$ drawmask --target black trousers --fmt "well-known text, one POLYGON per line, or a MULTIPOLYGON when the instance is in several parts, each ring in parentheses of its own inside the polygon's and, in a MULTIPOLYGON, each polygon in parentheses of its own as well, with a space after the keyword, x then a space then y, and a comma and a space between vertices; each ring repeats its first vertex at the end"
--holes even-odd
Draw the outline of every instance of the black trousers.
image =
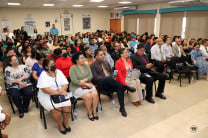
POLYGON ((164 65, 162 62, 154 60, 152 60, 152 62, 156 68, 156 71, 161 73, 164 72, 164 68, 165 70, 164 65))
POLYGON ((106 77, 98 86, 98 90, 100 91, 104 91, 110 94, 111 93, 116 91, 117 93, 120 106, 120 107, 124 107, 124 93, 123 86, 122 84, 111 77, 106 77))
POLYGON ((8 89, 8 94, 11 96, 14 103, 18 109, 19 113, 24 113, 24 110, 27 110, 29 106, 30 100, 32 96, 32 86, 28 86, 24 88, 23 88, 19 90, 20 89, 14 88, 8 89))
POLYGON ((159 80, 159 82, 156 93, 159 94, 163 93, 164 92, 166 77, 164 74, 156 72, 150 71, 152 72, 147 73, 152 77, 147 77, 143 72, 140 77, 140 81, 145 84, 146 84, 146 98, 151 98, 153 95, 153 82, 157 80, 159 80))

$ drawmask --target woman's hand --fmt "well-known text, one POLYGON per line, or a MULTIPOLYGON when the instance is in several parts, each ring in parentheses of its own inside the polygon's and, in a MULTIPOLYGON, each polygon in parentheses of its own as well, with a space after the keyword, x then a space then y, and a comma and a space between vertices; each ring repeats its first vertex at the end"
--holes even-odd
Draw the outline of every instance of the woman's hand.
POLYGON ((89 83, 85 83, 85 85, 91 89, 93 86, 93 85, 89 83))
POLYGON ((27 86, 27 84, 22 82, 19 82, 20 88, 23 88, 27 86))
POLYGON ((80 84, 81 86, 85 84, 83 83, 85 83, 89 80, 86 78, 82 80, 80 80, 80 84))
POLYGON ((63 90, 59 89, 61 90, 58 90, 58 93, 62 95, 67 96, 67 92, 63 90))
POLYGON ((193 61, 195 65, 196 63, 195 59, 194 61, 193 61))

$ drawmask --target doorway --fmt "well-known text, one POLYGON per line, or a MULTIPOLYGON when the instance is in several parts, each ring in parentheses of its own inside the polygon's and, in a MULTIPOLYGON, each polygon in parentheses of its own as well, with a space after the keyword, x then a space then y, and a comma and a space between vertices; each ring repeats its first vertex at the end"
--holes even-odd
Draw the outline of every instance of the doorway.
POLYGON ((121 31, 121 19, 110 19, 110 30, 114 31, 112 32, 116 32, 120 33, 121 31))

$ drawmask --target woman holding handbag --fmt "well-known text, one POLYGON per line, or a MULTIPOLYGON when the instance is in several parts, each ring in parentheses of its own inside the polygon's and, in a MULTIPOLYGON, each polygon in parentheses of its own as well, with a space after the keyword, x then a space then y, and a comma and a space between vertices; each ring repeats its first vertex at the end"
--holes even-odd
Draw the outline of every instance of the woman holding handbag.
POLYGON ((41 74, 38 80, 37 87, 38 89, 39 87, 38 99, 40 103, 46 110, 50 111, 53 118, 56 122, 58 125, 59 130, 62 134, 66 134, 66 133, 71 131, 69 124, 68 125, 71 109, 71 105, 69 93, 67 93, 68 83, 67 79, 64 75, 60 70, 56 69, 56 66, 54 60, 50 58, 47 58, 43 60, 43 66, 44 70, 41 74), (62 119, 63 117, 63 121, 62 123, 62 119))
POLYGON ((98 120, 98 116, 96 111, 98 103, 98 96, 97 91, 93 84, 91 83, 92 77, 93 79, 92 73, 89 66, 86 64, 85 63, 85 58, 82 52, 76 52, 72 57, 72 61, 74 64, 70 69, 69 74, 71 81, 70 85, 70 89, 73 93, 73 94, 76 98, 80 98, 83 99, 88 113, 88 116, 89 120, 94 121, 94 119, 98 120))
POLYGON ((131 101, 133 105, 137 106, 141 104, 140 100, 142 100, 143 99, 141 86, 140 83, 139 76, 135 74, 139 74, 139 70, 134 70, 133 69, 132 61, 128 58, 128 51, 124 48, 123 48, 119 50, 120 57, 118 61, 117 61, 115 65, 115 69, 118 70, 118 75, 117 73, 116 80, 118 81, 124 85, 125 85, 136 88, 136 91, 133 93, 129 93, 131 101), (136 78, 134 77, 137 76, 136 78), (134 71, 134 73, 132 72, 134 71), (133 76, 134 75, 136 76, 133 76))

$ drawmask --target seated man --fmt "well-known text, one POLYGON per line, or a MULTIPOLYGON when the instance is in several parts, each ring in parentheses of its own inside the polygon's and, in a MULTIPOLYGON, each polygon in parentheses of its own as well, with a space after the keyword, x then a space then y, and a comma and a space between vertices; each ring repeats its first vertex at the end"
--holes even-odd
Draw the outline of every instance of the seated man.
POLYGON ((145 99, 149 102, 151 103, 155 103, 156 102, 152 99, 153 91, 152 92, 153 83, 155 80, 159 80, 159 82, 156 94, 155 96, 160 98, 162 99, 166 99, 166 98, 162 93, 164 92, 166 76, 164 74, 152 71, 151 69, 154 65, 151 63, 149 63, 148 57, 144 54, 145 50, 145 49, 144 45, 141 44, 137 46, 137 52, 135 54, 131 56, 132 64, 133 62, 133 67, 139 69, 141 72, 142 73, 140 77, 141 82, 146 84, 146 95, 145 99))
POLYGON ((175 42, 172 46, 172 50, 174 55, 177 59, 177 62, 185 62, 183 61, 187 60, 187 59, 186 55, 181 44, 181 38, 176 38, 175 42))
POLYGON ((107 49, 105 45, 101 45, 100 48, 102 50, 103 50, 105 56, 104 57, 105 60, 109 63, 112 68, 114 67, 114 61, 111 56, 107 51, 107 49))
POLYGON ((41 52, 46 56, 47 56, 52 53, 52 52, 51 48, 50 50, 47 44, 47 40, 45 43, 44 41, 42 47, 41 52))
POLYGON ((113 46, 114 50, 111 55, 111 56, 114 61, 114 64, 120 57, 119 52, 118 52, 121 47, 120 44, 121 43, 115 42, 113 46))
POLYGON ((156 70, 161 73, 164 71, 164 65, 163 65, 166 61, 166 59, 164 49, 162 49, 162 46, 163 42, 161 38, 160 38, 158 39, 157 39, 156 43, 151 49, 151 58, 153 62, 154 63, 156 68, 157 68, 156 70))
MULTIPOLYGON (((0 130, 1 130, 5 129, 7 125, 9 125, 11 118, 11 116, 9 114, 5 113, 1 106, 0 107, 0 130)), ((2 134, 2 138, 8 138, 8 135, 6 134, 2 134)))
POLYGON ((49 54, 47 57, 47 58, 51 58, 56 62, 61 56, 62 52, 60 48, 58 48, 54 50, 53 53, 49 54))
POLYGON ((95 52, 96 61, 91 64, 91 68, 93 76, 93 80, 92 80, 95 85, 98 85, 98 89, 102 91, 111 92, 112 92, 116 91, 117 93, 120 106, 120 111, 122 115, 122 116, 126 117, 127 115, 126 110, 125 112, 124 101, 124 90, 125 88, 130 91, 136 91, 131 89, 133 89, 133 88, 125 86, 124 86, 113 78, 112 76, 113 74, 112 69, 110 65, 107 61, 104 60, 104 53, 101 49, 97 49, 95 52))
POLYGON ((201 44, 200 49, 204 58, 207 60, 208 60, 208 39, 204 39, 202 42, 202 46, 201 44))

